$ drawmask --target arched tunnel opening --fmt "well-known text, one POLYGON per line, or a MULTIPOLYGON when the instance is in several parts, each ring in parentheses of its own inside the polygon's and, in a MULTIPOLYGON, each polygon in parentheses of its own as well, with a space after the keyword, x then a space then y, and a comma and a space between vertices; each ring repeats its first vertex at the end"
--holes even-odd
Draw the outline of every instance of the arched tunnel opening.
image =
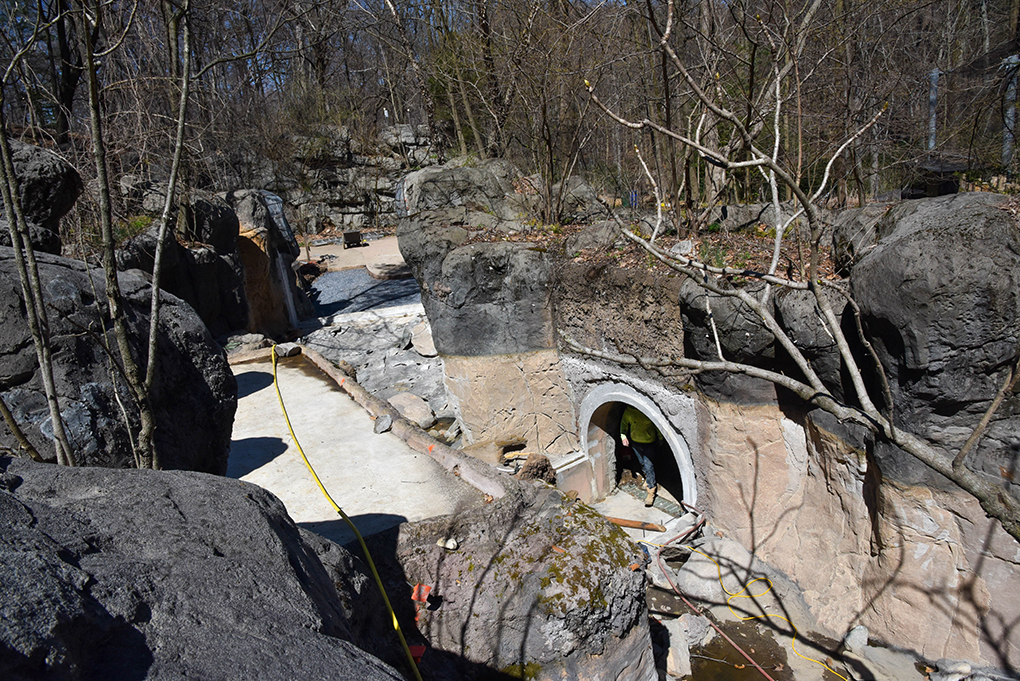
POLYGON ((582 402, 579 422, 582 445, 592 470, 591 497, 596 500, 605 498, 620 486, 634 485, 640 488, 643 482, 641 466, 628 448, 623 447, 620 436, 620 421, 626 406, 633 406, 650 419, 662 437, 653 450, 651 456, 661 494, 678 504, 682 501, 693 506, 697 504, 697 489, 692 460, 684 434, 678 433, 653 400, 625 384, 607 383, 598 386, 589 393, 582 402))
MULTIPOLYGON (((646 484, 644 470, 633 450, 633 446, 622 445, 620 425, 623 413, 630 404, 614 401, 603 404, 592 414, 588 427, 588 438, 589 452, 593 447, 601 449, 607 461, 606 471, 607 495, 614 489, 620 489, 642 498, 646 484)), ((646 449, 653 465, 659 497, 679 506, 684 499, 683 482, 675 455, 664 435, 660 433, 660 439, 646 449)))

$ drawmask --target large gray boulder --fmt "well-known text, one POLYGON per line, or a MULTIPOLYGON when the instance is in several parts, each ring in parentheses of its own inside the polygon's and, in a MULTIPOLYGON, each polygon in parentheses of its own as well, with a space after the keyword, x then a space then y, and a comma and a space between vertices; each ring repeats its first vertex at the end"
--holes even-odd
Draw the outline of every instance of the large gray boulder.
MULTIPOLYGON (((711 361, 718 360, 720 347, 725 360, 784 372, 804 380, 803 374, 754 310, 735 297, 718 295, 708 291, 689 278, 685 278, 678 294, 682 313, 686 354, 692 358, 711 361)), ((824 327, 814 292, 776 287, 772 291, 767 309, 799 349, 830 392, 839 398, 843 396, 841 358, 834 340, 824 327)), ((694 378, 705 393, 715 398, 738 403, 767 403, 775 399, 774 387, 765 380, 719 371, 700 373, 694 378)), ((846 304, 845 298, 837 292, 823 288, 823 294, 840 321, 846 304)), ((751 283, 744 288, 755 297, 761 299, 765 286, 759 283, 751 283)))
MULTIPOLYGON (((853 269, 851 280, 853 293, 860 305, 865 324, 887 372, 892 387, 896 422, 953 452, 963 444, 999 390, 1020 349, 1020 231, 1009 207, 1009 197, 984 193, 970 193, 906 202, 892 209, 884 220, 892 229, 853 269)), ((1017 453, 1020 449, 1020 400, 1015 391, 1006 398, 969 463, 997 479, 1014 479, 1017 453)), ((945 482, 930 470, 895 449, 880 443, 877 450, 884 473, 906 481, 945 482)))
POLYGON ((499 242, 467 244, 468 231, 429 219, 425 214, 402 220, 397 232, 401 253, 414 273, 422 292, 422 301, 431 324, 436 347, 440 354, 472 357, 518 353, 552 348, 554 343, 550 292, 551 270, 547 253, 528 244, 499 242))
MULTIPOLYGON (((83 190, 82 180, 71 165, 50 151, 12 139, 10 142, 15 172, 19 185, 19 198, 29 229, 30 239, 36 250, 59 255, 62 246, 58 222, 70 209, 83 190)), ((11 242, 2 199, 0 197, 0 245, 10 246, 11 242)))
MULTIPOLYGON (((244 286, 244 272, 237 246, 239 225, 237 216, 223 199, 207 193, 195 192, 185 202, 185 223, 179 227, 180 242, 169 229, 164 246, 161 279, 161 289, 184 300, 191 306, 214 335, 221 336, 233 331, 246 330, 249 325, 248 303, 244 286)), ((138 270, 147 275, 152 275, 158 236, 155 223, 149 230, 123 243, 116 253, 118 270, 138 270)))
POLYGON ((644 557, 619 529, 582 503, 569 500, 552 488, 522 484, 486 508, 401 526, 396 555, 409 582, 431 585, 431 607, 420 607, 418 628, 435 649, 456 653, 473 662, 511 673, 515 677, 538 679, 623 679, 646 681, 657 678, 651 652, 645 596, 644 557))
POLYGON ((444 165, 428 167, 408 174, 403 180, 398 195, 398 200, 403 199, 403 208, 407 215, 412 216, 424 211, 462 206, 473 210, 491 214, 502 220, 517 221, 526 218, 530 209, 528 195, 518 192, 515 184, 521 181, 520 172, 505 160, 491 159, 473 166, 461 165, 461 161, 452 161, 444 165))
MULTIPOLYGON (((113 467, 133 466, 126 418, 137 432, 137 409, 120 374, 113 368, 101 343, 106 332, 113 347, 112 331, 100 310, 105 306, 105 277, 100 270, 90 269, 81 262, 40 253, 39 268, 49 314, 57 390, 71 442, 80 464, 113 467)), ((236 384, 223 353, 192 309, 178 297, 162 295, 156 381, 151 396, 157 424, 155 438, 163 467, 225 473, 236 400, 236 384)), ((11 248, 0 247, 0 387, 3 397, 33 444, 44 456, 52 455, 52 427, 22 300, 20 283, 11 248)), ((138 276, 120 274, 134 357, 146 357, 151 287, 138 276)), ((4 445, 16 450, 18 446, 6 428, 0 438, 4 445)))
POLYGON ((330 545, 331 567, 329 573, 274 495, 254 485, 197 473, 66 468, 0 457, 0 566, 0 677, 14 681, 33 679, 129 679, 194 678, 398 680, 402 676, 362 647, 378 653, 396 645, 386 637, 362 626, 368 617, 371 582, 339 547, 330 545))
POLYGON ((606 211, 593 188, 581 178, 576 176, 571 176, 559 183, 554 184, 551 188, 551 195, 558 206, 558 220, 563 223, 570 224, 587 224, 605 217, 606 211))
MULTIPOLYGON (((764 325, 754 311, 736 298, 711 293, 689 278, 685 278, 680 288, 678 299, 683 321, 685 355, 691 358, 709 361, 719 360, 719 350, 716 343, 716 336, 725 360, 772 368, 776 366, 776 348, 775 337, 764 325)), ((775 397, 774 387, 766 381, 728 372, 701 372, 695 378, 699 387, 712 398, 744 404, 771 402, 775 397)), ((749 291, 760 298, 764 285, 751 285, 749 291)))
POLYGON ((891 205, 887 203, 875 203, 856 208, 848 209, 839 213, 832 225, 832 257, 836 272, 842 276, 848 276, 854 264, 860 260, 878 243, 880 226, 885 224, 885 218, 890 211, 891 205))

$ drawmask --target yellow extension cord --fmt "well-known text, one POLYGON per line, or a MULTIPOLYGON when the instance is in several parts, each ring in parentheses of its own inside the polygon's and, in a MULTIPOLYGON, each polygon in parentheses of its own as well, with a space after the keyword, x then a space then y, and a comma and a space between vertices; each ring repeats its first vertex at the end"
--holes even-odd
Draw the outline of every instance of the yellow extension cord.
MULTIPOLYGON (((721 572, 721 567, 715 559, 698 549, 688 546, 681 547, 706 557, 716 565, 719 583, 727 598, 726 604, 730 611, 737 620, 742 621, 773 617, 785 621, 790 625, 793 635, 791 642, 791 648, 798 657, 821 666, 845 681, 850 681, 846 677, 840 674, 823 662, 803 655, 797 651, 795 644, 797 631, 792 622, 785 616, 769 613, 763 615, 741 616, 731 605, 732 599, 743 598, 758 599, 773 590, 773 583, 767 577, 758 577, 745 584, 741 590, 735 593, 731 593, 726 589, 721 572), (767 583, 769 587, 759 594, 752 594, 746 593, 752 584, 759 581, 767 583)), ((664 548, 662 545, 645 542, 640 542, 652 546, 664 548)))
POLYGON ((272 349, 273 379, 280 406, 292 439, 303 461, 321 492, 333 508, 343 519, 354 533, 365 556, 366 560, 392 620, 393 625, 412 670, 417 681, 422 681, 422 677, 401 629, 394 611, 386 593, 380 576, 363 537, 349 517, 333 499, 325 488, 305 454, 295 434, 284 403, 280 389, 277 374, 277 364, 278 360, 275 344, 272 349))

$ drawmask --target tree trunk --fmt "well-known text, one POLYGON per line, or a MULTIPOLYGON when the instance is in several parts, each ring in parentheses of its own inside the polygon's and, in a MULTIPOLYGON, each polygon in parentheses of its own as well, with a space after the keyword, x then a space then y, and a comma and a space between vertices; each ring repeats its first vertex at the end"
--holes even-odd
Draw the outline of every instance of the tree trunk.
MULTIPOLYGON (((135 455, 136 466, 140 468, 150 468, 158 465, 154 440, 155 421, 140 369, 131 351, 129 336, 117 275, 115 256, 115 241, 112 224, 112 211, 106 154, 102 123, 99 85, 91 34, 84 26, 84 22, 79 22, 79 31, 82 48, 85 56, 85 73, 88 89, 91 137, 98 189, 102 242, 103 265, 105 273, 108 311, 114 325, 114 333, 128 385, 139 409, 140 428, 135 455)), ((87 9, 82 2, 82 10, 87 9)))

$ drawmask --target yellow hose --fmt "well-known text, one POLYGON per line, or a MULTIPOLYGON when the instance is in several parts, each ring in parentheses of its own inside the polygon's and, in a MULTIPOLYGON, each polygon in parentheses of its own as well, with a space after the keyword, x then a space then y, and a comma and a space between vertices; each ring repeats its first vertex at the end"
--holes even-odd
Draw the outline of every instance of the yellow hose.
POLYGON ((690 551, 695 552, 707 558, 716 564, 719 582, 723 591, 728 595, 726 603, 731 612, 739 621, 743 621, 773 617, 785 621, 790 625, 793 636, 791 643, 791 648, 798 657, 821 666, 845 681, 850 681, 845 677, 837 672, 823 662, 803 655, 797 651, 795 644, 797 633, 796 628, 789 619, 781 615, 769 613, 762 615, 742 616, 734 609, 730 603, 733 599, 740 598, 758 599, 772 590, 773 586, 770 580, 765 577, 758 577, 745 584, 741 590, 735 593, 731 593, 726 589, 721 572, 721 567, 717 561, 707 554, 695 548, 688 546, 682 546, 690 551), (768 587, 759 594, 753 594, 747 593, 751 585, 759 581, 767 583, 768 587))
POLYGON ((272 350, 273 378, 276 391, 281 409, 293 441, 303 461, 319 489, 333 508, 343 519, 354 533, 364 554, 365 558, 389 613, 395 630, 417 681, 423 681, 419 670, 401 629, 398 621, 385 590, 380 576, 363 537, 347 514, 342 509, 332 498, 322 483, 304 452, 295 434, 280 391, 277 373, 277 366, 278 360, 275 344, 272 350))

